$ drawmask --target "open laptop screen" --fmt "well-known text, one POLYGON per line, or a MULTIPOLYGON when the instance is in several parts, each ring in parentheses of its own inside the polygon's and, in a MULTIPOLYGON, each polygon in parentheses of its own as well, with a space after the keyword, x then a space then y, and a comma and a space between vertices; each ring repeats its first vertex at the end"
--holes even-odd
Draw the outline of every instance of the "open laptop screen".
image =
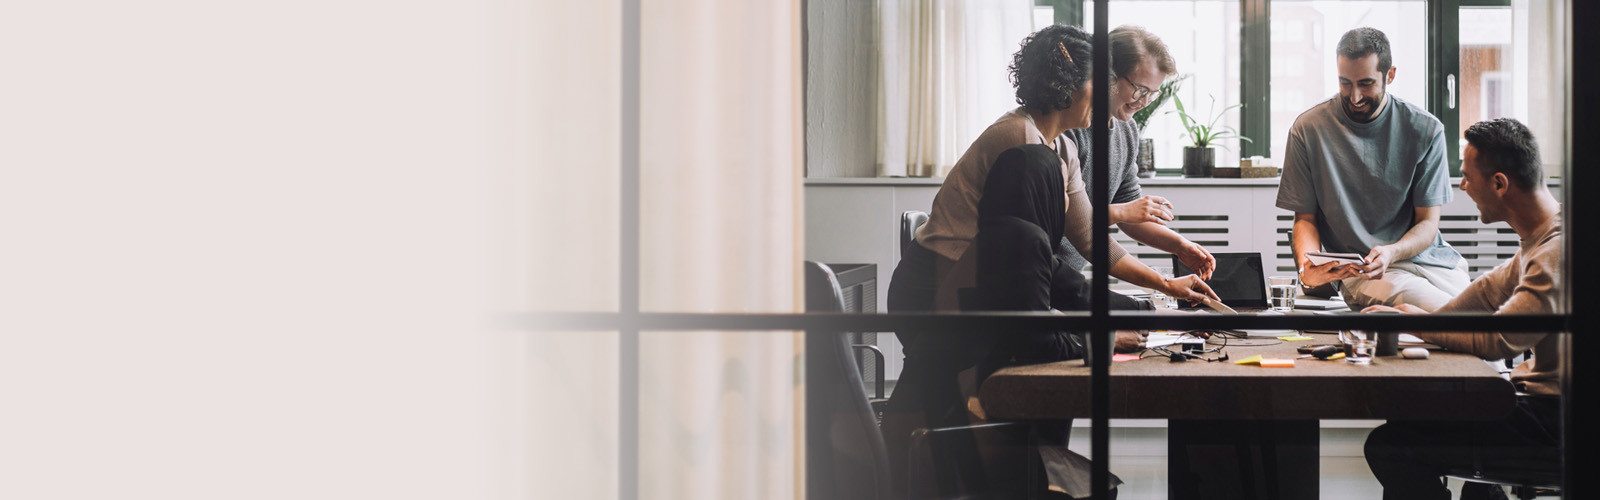
MULTIPOLYGON (((1263 261, 1260 253, 1212 253, 1217 263, 1211 280, 1205 281, 1225 304, 1236 309, 1241 308, 1268 308, 1263 261)), ((1195 273, 1173 255, 1174 276, 1182 276, 1195 273)))

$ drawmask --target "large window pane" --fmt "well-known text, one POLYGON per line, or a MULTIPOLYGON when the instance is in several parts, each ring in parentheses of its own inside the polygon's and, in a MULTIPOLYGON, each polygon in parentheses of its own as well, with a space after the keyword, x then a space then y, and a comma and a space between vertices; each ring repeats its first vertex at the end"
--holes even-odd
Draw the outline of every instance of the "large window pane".
MULTIPOLYGON (((1543 160, 1550 174, 1558 176, 1562 153, 1559 117, 1562 104, 1558 83, 1561 62, 1558 44, 1551 43, 1553 14, 1546 2, 1515 1, 1504 7, 1466 7, 1459 10, 1459 96, 1459 134, 1478 121, 1506 117, 1514 118, 1528 125, 1540 142, 1543 160)), ((1467 141, 1462 139, 1459 148, 1464 149, 1467 141)))
MULTIPOLYGON (((1240 101, 1240 2, 1236 0, 1122 0, 1110 2, 1107 15, 1110 28, 1127 24, 1141 26, 1160 37, 1166 43, 1180 74, 1192 75, 1183 84, 1178 96, 1191 114, 1209 119, 1213 112, 1240 101)), ((1176 172, 1181 169, 1183 148, 1189 145, 1181 119, 1168 112, 1176 108, 1169 102, 1155 112, 1146 126, 1143 137, 1153 139, 1155 164, 1160 171, 1176 172)), ((1231 165, 1237 154, 1239 140, 1227 140, 1217 143, 1224 148, 1217 155, 1219 165, 1231 165)), ((1238 110, 1230 110, 1219 123, 1239 129, 1240 123, 1238 110)), ((1085 1, 1084 28, 1093 30, 1094 4, 1085 1)))
POLYGON ((1392 64, 1396 69, 1395 81, 1387 88, 1391 94, 1418 106, 1426 107, 1426 58, 1425 2, 1413 0, 1362 1, 1284 1, 1273 1, 1271 8, 1271 151, 1274 158, 1281 158, 1289 129, 1300 114, 1317 104, 1338 94, 1336 47, 1341 36, 1348 30, 1359 27, 1371 27, 1383 31, 1389 39, 1392 52, 1392 64))

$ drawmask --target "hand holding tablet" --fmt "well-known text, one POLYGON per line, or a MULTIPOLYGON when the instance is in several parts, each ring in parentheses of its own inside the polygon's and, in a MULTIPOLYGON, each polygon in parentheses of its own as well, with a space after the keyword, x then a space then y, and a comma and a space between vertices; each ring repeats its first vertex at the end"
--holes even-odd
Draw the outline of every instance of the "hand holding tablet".
POLYGON ((1330 262, 1335 262, 1341 265, 1347 264, 1362 265, 1368 264, 1363 255, 1351 253, 1335 253, 1313 252, 1307 252, 1305 255, 1311 264, 1320 266, 1330 262))

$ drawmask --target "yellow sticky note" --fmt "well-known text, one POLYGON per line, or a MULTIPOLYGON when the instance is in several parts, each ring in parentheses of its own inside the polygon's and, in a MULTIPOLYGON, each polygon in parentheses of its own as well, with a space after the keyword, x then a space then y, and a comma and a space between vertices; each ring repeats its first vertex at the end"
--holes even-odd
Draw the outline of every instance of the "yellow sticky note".
POLYGON ((1233 362, 1237 365, 1243 365, 1260 364, 1262 361, 1262 355, 1255 355, 1239 360, 1233 362))
POLYGON ((1326 359, 1330 360, 1334 360, 1341 359, 1345 357, 1345 354, 1341 352, 1333 354, 1326 359))
POLYGON ((1295 359, 1261 359, 1259 362, 1260 366, 1264 367, 1287 368, 1293 368, 1295 365, 1295 359))
POLYGON ((1277 338, 1283 341, 1288 341, 1292 342, 1297 341, 1308 341, 1315 340, 1314 338, 1296 335, 1294 336, 1285 336, 1277 338))

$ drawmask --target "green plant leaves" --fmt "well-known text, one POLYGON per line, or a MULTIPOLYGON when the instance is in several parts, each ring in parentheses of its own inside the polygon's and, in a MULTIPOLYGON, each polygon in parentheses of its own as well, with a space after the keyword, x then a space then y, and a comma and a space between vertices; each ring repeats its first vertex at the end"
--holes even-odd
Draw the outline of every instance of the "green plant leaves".
MULTIPOLYGON (((1229 111, 1244 107, 1243 103, 1233 104, 1214 114, 1207 123, 1201 124, 1200 119, 1190 114, 1182 103, 1181 98, 1174 93, 1173 98, 1176 110, 1167 113, 1177 113, 1184 124, 1187 134, 1194 147, 1211 147, 1215 142, 1228 139, 1237 139, 1247 142, 1253 142, 1252 140, 1239 134, 1235 128, 1225 125, 1218 127, 1217 122, 1229 111)), ((1211 98, 1213 110, 1215 103, 1214 96, 1207 94, 1211 98)))

